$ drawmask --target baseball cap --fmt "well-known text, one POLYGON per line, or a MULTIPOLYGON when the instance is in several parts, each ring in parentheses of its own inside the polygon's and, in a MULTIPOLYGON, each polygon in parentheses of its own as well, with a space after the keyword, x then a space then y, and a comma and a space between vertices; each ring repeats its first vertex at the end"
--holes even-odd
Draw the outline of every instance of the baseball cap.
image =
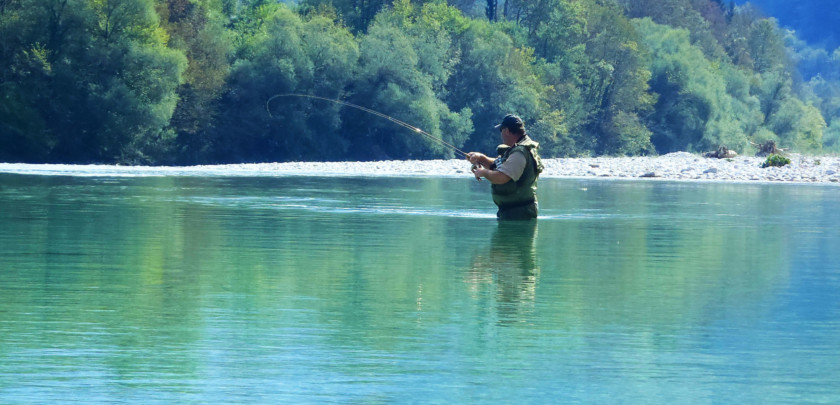
POLYGON ((501 123, 495 125, 495 129, 507 128, 510 129, 520 128, 524 128, 524 124, 520 117, 512 114, 507 114, 503 119, 501 123))

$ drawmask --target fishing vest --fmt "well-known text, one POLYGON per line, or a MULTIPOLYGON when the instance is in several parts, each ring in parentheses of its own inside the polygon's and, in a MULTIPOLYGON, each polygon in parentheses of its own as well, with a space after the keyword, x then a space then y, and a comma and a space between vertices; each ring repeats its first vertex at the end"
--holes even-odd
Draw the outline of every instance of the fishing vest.
POLYGON ((500 209, 511 208, 527 205, 536 202, 537 178, 544 168, 538 153, 539 144, 526 135, 512 147, 504 144, 497 146, 499 156, 495 161, 493 167, 494 169, 503 163, 514 153, 522 153, 526 158, 526 165, 520 178, 516 181, 511 180, 503 184, 492 184, 491 189, 493 201, 500 209))

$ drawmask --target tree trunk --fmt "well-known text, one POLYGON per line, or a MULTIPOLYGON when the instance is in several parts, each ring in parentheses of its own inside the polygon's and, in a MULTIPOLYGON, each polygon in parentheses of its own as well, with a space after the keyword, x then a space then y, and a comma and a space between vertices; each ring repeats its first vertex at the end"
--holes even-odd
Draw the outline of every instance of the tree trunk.
POLYGON ((487 0, 487 4, 485 9, 486 13, 486 15, 489 21, 496 21, 497 19, 497 12, 498 0, 487 0))

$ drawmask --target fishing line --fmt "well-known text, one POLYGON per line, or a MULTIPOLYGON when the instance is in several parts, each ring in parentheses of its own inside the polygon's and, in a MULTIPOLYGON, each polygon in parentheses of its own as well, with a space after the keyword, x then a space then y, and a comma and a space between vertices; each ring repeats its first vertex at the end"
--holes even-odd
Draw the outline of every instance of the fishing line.
POLYGON ((464 157, 467 157, 467 153, 463 151, 451 144, 419 128, 400 120, 377 111, 341 100, 305 94, 289 93, 285 94, 278 94, 271 97, 266 101, 266 109, 269 115, 273 118, 268 104, 275 99, 281 97, 298 97, 314 99, 331 102, 345 106, 352 107, 388 120, 394 123, 409 129, 440 145, 450 149, 464 157))

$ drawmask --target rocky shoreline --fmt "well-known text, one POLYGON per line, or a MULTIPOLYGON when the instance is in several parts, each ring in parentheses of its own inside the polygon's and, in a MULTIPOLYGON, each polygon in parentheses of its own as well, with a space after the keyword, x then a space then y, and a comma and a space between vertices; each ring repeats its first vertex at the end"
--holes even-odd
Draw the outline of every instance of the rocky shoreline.
POLYGON ((644 178, 692 181, 767 182, 826 183, 840 183, 840 157, 809 157, 798 155, 789 156, 791 163, 782 167, 760 167, 767 159, 763 157, 737 157, 726 159, 707 158, 684 152, 678 152, 656 157, 553 159, 546 163, 552 169, 545 169, 549 177, 595 177, 618 178, 644 178))
MULTIPOLYGON (((679 152, 653 157, 544 158, 545 170, 540 178, 585 178, 695 181, 813 183, 840 184, 840 157, 790 155, 791 163, 783 167, 760 168, 765 158, 740 156, 728 159, 705 158, 699 155, 683 152, 679 152)), ((470 176, 470 164, 463 159, 446 160, 375 161, 371 162, 299 162, 170 167, 91 165, 41 165, 0 163, 0 172, 6 173, 49 175, 102 176, 278 176, 299 175, 322 176, 394 176, 451 177, 470 176)))
MULTIPOLYGON (((766 158, 752 157, 737 157, 729 159, 707 158, 684 151, 655 157, 608 157, 586 158, 562 158, 544 159, 545 170, 540 178, 585 178, 702 181, 751 182, 840 183, 840 157, 808 157, 792 155, 790 164, 783 167, 760 168, 766 158)), ((469 176, 470 165, 464 160, 429 160, 425 161, 334 162, 299 162, 271 164, 271 171, 290 173, 328 175, 439 176, 469 176)))

